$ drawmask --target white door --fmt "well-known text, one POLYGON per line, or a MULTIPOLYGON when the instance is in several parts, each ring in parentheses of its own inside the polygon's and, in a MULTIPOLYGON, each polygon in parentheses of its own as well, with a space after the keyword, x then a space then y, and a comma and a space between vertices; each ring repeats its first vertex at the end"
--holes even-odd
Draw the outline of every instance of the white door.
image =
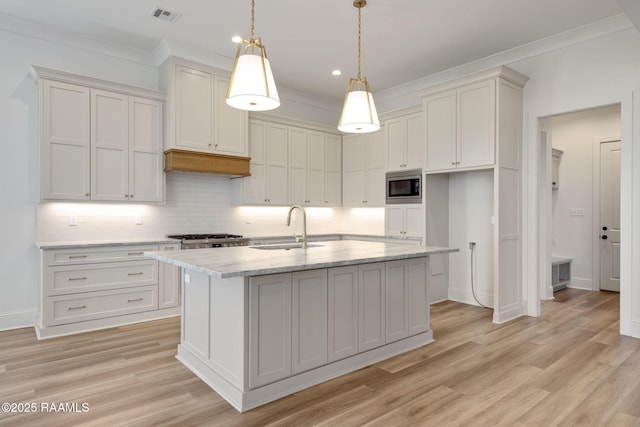
POLYGON ((621 146, 620 141, 601 143, 600 194, 600 289, 619 292, 620 288, 620 164, 621 146))

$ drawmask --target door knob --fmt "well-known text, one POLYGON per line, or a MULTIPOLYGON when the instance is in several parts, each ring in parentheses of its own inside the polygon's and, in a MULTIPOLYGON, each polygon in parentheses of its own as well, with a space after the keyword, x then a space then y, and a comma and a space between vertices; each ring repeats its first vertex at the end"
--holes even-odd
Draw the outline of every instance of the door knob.
POLYGON ((608 227, 607 226, 603 226, 602 229, 603 231, 607 231, 608 229, 608 227))
POLYGON ((608 238, 608 236, 607 235, 603 235, 600 237, 604 240, 607 240, 608 238))

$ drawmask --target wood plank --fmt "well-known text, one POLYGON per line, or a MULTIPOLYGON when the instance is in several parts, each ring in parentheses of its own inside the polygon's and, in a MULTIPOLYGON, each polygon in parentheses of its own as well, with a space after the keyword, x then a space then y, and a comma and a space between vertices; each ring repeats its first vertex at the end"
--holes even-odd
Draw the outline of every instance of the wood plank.
POLYGON ((433 305, 431 322, 437 342, 363 369, 318 385, 241 414, 174 358, 180 335, 180 318, 173 318, 39 341, 31 328, 0 332, 0 402, 87 402, 91 409, 86 413, 0 413, 0 425, 49 426, 53 425, 222 426, 324 425, 329 426, 394 425, 468 425, 523 426, 560 425, 640 426, 640 340, 619 336, 619 295, 614 293, 566 289, 555 293, 555 300, 543 302, 542 316, 535 318, 524 318, 500 325, 493 324, 490 310, 449 301, 433 305))

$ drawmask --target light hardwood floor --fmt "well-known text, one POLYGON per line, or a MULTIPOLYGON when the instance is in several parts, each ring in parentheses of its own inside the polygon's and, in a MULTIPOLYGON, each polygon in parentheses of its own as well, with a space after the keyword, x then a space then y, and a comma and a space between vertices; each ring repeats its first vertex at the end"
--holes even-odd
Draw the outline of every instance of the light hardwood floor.
POLYGON ((32 426, 119 425, 146 426, 176 425, 183 426, 264 426, 268 425, 383 426, 555 426, 615 426, 640 425, 640 340, 618 336, 619 296, 615 293, 582 291, 570 289, 556 293, 556 300, 543 302, 543 315, 538 318, 523 318, 501 325, 491 324, 491 310, 450 302, 432 305, 432 327, 437 341, 430 345, 311 388, 242 414, 236 411, 174 358, 179 338, 179 319, 175 318, 42 341, 37 340, 32 329, 0 332, 0 402, 26 403, 59 402, 89 403, 89 411, 85 413, 52 413, 0 414, 0 425, 32 426))

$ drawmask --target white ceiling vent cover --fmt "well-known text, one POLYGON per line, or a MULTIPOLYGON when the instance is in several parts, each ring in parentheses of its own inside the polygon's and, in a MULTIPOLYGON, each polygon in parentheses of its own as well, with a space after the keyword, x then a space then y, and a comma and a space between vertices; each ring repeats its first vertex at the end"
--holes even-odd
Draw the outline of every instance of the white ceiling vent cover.
POLYGON ((159 19, 167 21, 171 23, 175 23, 181 16, 181 14, 176 12, 172 12, 165 9, 159 7, 155 7, 151 13, 151 17, 152 16, 159 19))

